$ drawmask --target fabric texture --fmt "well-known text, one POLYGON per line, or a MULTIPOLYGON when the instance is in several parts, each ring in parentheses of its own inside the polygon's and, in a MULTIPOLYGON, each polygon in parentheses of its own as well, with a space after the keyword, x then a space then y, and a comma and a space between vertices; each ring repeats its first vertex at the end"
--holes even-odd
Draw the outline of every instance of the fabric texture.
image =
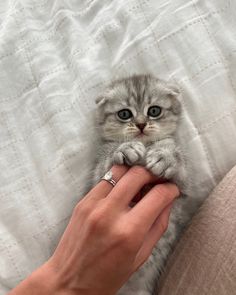
POLYGON ((177 0, 173 1, 159 0, 121 0, 117 1, 103 0, 0 0, 0 7, 0 208, 0 295, 4 294, 45 261, 52 253, 66 225, 86 180, 88 168, 91 163, 92 154, 87 143, 90 136, 91 128, 87 127, 89 116, 94 107, 94 99, 103 89, 105 84, 112 79, 136 73, 150 73, 178 84, 182 94, 183 115, 179 136, 180 146, 185 154, 188 180, 192 187, 193 197, 203 200, 228 171, 236 164, 235 144, 236 140, 236 45, 235 33, 236 25, 235 13, 236 1, 230 0, 177 0))
POLYGON ((197 215, 193 219, 191 224, 180 240, 173 254, 170 258, 164 275, 163 276, 158 295, 206 295, 228 295, 235 294, 236 286, 236 165, 227 175, 204 203, 197 215))

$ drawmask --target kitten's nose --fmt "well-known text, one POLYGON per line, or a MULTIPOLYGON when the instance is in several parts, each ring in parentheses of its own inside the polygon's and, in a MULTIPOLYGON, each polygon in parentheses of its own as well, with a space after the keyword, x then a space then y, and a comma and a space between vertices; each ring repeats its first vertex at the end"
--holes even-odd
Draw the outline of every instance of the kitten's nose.
POLYGON ((142 131, 143 131, 144 127, 145 129, 146 123, 139 123, 141 124, 136 124, 137 127, 142 131))

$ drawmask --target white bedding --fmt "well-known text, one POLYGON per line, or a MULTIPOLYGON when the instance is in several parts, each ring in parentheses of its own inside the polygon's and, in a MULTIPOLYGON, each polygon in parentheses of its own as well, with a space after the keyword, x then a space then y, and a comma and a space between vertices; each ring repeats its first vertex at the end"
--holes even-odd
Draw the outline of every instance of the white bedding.
POLYGON ((23 279, 50 256, 67 222, 72 210, 78 199, 80 188, 84 183, 88 157, 88 152, 84 132, 89 112, 94 106, 94 99, 110 78, 121 77, 134 73, 150 72, 158 76, 178 83, 182 91, 183 119, 180 134, 180 143, 187 156, 188 178, 192 185, 194 197, 204 199, 229 169, 236 164, 236 20, 236 1, 230 0, 157 0, 89 0, 85 1, 67 0, 0 0, 0 7, 0 268, 0 294, 4 294, 23 279))

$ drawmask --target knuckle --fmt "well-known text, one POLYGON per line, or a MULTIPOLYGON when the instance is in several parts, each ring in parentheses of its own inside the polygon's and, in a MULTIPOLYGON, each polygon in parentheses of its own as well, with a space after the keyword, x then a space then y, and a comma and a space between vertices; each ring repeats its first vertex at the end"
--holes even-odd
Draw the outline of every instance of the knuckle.
POLYGON ((76 215, 77 216, 82 214, 85 215, 87 214, 89 210, 88 208, 83 201, 80 201, 75 207, 73 211, 73 215, 76 215))
POLYGON ((114 233, 114 240, 117 242, 122 244, 126 242, 128 238, 128 234, 127 236, 126 233, 122 231, 114 233))
POLYGON ((160 185, 156 185, 153 189, 154 193, 159 197, 164 198, 162 199, 166 201, 166 203, 172 202, 176 195, 173 192, 168 185, 164 184, 158 184, 160 185))
POLYGON ((165 233, 167 231, 169 223, 168 222, 168 218, 161 218, 159 222, 159 225, 162 233, 165 233))
POLYGON ((154 189, 157 194, 160 194, 166 196, 164 195, 169 195, 168 186, 167 188, 165 184, 157 184, 158 185, 154 186, 154 189))
POLYGON ((161 229, 162 233, 165 233, 167 231, 168 227, 168 222, 164 220, 165 221, 161 221, 160 224, 161 229))
POLYGON ((119 164, 119 165, 114 165, 112 167, 112 172, 114 172, 115 181, 116 179, 117 181, 130 169, 126 166, 122 165, 120 165, 121 164, 124 164, 124 161, 123 154, 120 154, 121 163, 119 164))
POLYGON ((96 210, 89 214, 89 215, 87 219, 87 222, 91 231, 100 231, 104 229, 105 228, 105 224, 104 215, 101 211, 99 211, 96 210))
POLYGON ((178 187, 176 186, 178 185, 172 184, 172 190, 175 197, 178 197, 180 195, 180 191, 178 187))
POLYGON ((133 252, 135 247, 134 243, 134 239, 132 234, 131 234, 129 230, 118 230, 120 231, 116 231, 113 235, 113 241, 120 247, 118 248, 122 248, 123 251, 129 252, 133 252))
POLYGON ((148 181, 150 178, 151 180, 151 173, 145 168, 141 166, 136 166, 138 165, 134 166, 131 169, 131 174, 132 172, 133 176, 138 177, 142 179, 144 179, 148 181))

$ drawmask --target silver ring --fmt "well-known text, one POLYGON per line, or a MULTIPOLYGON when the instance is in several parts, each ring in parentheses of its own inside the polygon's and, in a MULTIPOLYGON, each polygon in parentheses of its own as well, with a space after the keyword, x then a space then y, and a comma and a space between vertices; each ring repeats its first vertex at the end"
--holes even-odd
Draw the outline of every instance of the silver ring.
POLYGON ((116 181, 112 178, 113 174, 111 170, 107 172, 101 179, 106 181, 110 183, 111 185, 112 183, 113 188, 116 184, 116 181))

